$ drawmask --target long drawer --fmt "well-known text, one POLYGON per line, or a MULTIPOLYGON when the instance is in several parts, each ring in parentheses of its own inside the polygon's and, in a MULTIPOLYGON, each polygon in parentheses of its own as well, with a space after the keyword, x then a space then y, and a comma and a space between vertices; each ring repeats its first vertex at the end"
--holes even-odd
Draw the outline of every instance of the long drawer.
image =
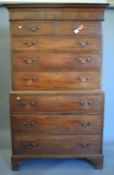
POLYGON ((103 121, 102 115, 85 115, 67 114, 34 114, 28 115, 24 114, 26 115, 13 115, 11 116, 12 124, 12 130, 13 134, 16 133, 16 135, 21 135, 23 136, 25 134, 30 136, 35 135, 53 135, 57 134, 64 135, 72 135, 77 134, 75 135, 84 134, 82 135, 91 134, 101 134, 102 130, 102 119, 103 121))
POLYGON ((100 71, 102 56, 100 53, 76 53, 45 53, 33 52, 29 52, 19 53, 13 52, 12 55, 12 65, 13 71, 31 72, 48 71, 63 71, 61 72, 68 71, 100 71))
POLYGON ((89 22, 83 21, 51 21, 53 22, 47 21, 49 22, 45 21, 12 21, 11 24, 11 34, 14 35, 20 36, 21 35, 72 35, 76 36, 74 35, 96 34, 100 34, 101 28, 101 23, 97 21, 98 22, 88 21, 89 22))
POLYGON ((91 155, 92 154, 96 154, 100 153, 101 149, 101 136, 97 135, 77 135, 67 136, 69 135, 63 136, 58 135, 54 136, 30 136, 32 137, 24 135, 22 136, 16 136, 16 134, 13 138, 13 154, 17 154, 32 155, 39 155, 43 156, 48 155, 54 155, 52 156, 58 155, 56 156, 63 155, 74 155, 72 156, 81 155, 79 156, 83 155, 83 156, 87 154, 91 155))
POLYGON ((49 92, 41 91, 32 93, 28 92, 12 92, 10 97, 11 103, 11 113, 28 113, 47 112, 71 112, 89 114, 99 114, 103 112, 103 94, 101 93, 93 93, 85 92, 87 93, 82 92, 78 93, 80 92, 69 92, 65 93, 64 91, 60 93, 56 91, 57 92, 49 92))
POLYGON ((35 51, 41 50, 50 51, 70 51, 100 51, 101 49, 101 38, 96 36, 97 37, 84 36, 80 37, 80 36, 60 36, 38 36, 36 37, 34 36, 30 37, 13 37, 12 42, 12 49, 16 51, 35 51))
POLYGON ((100 87, 100 73, 98 72, 13 72, 13 88, 16 90, 30 90, 49 89, 78 89, 82 90, 87 89, 99 89, 100 87))

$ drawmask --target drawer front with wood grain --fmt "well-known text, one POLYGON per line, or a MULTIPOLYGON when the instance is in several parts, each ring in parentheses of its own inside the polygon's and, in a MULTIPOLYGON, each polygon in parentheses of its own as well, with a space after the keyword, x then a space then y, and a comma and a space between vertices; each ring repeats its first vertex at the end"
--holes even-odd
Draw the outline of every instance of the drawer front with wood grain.
POLYGON ((68 36, 41 36, 43 37, 39 36, 37 37, 34 36, 30 37, 17 37, 12 39, 12 49, 15 51, 41 51, 39 50, 46 51, 100 51, 101 49, 101 38, 99 37, 93 37, 87 36, 83 37, 75 36, 76 37, 68 36))
POLYGON ((104 9, 100 8, 84 8, 84 6, 82 7, 77 7, 71 8, 67 6, 66 8, 57 7, 55 8, 35 8, 37 7, 31 8, 17 8, 13 9, 13 7, 10 11, 10 20, 43 20, 76 20, 102 20, 104 19, 103 14, 104 9))
POLYGON ((12 118, 12 130, 14 135, 28 135, 30 136, 43 134, 41 135, 53 135, 57 134, 64 135, 72 135, 77 134, 75 135, 82 134, 84 135, 89 134, 100 134, 102 130, 102 115, 85 115, 67 114, 58 114, 54 113, 56 114, 43 114, 19 115, 12 115, 11 120, 12 118))
POLYGON ((102 56, 100 53, 60 53, 47 53, 31 52, 17 53, 13 52, 12 55, 12 68, 14 72, 35 72, 46 71, 62 71, 60 72, 69 71, 100 71, 102 56))
POLYGON ((96 154, 100 153, 101 147, 101 136, 97 135, 76 135, 71 135, 73 136, 66 135, 46 136, 25 136, 27 135, 20 136, 16 136, 16 134, 13 138, 13 153, 15 154, 19 154, 30 155, 28 154, 43 156, 48 155, 52 156, 67 155, 72 156, 81 155, 93 154, 97 153, 96 154))
POLYGON ((99 72, 13 72, 13 88, 16 90, 30 90, 49 89, 78 89, 82 90, 87 89, 99 89, 100 85, 100 76, 99 72))
POLYGON ((85 113, 86 114, 99 114, 103 112, 103 94, 101 93, 78 93, 50 93, 41 92, 43 93, 36 93, 30 94, 30 92, 26 93, 12 93, 11 96, 11 113, 28 113, 47 112, 73 112, 81 114, 85 113))
POLYGON ((20 36, 25 35, 60 35, 87 35, 85 34, 89 35, 100 34, 101 24, 100 22, 87 21, 89 22, 83 21, 54 21, 50 22, 44 21, 12 21, 11 24, 11 34, 14 35, 20 36))

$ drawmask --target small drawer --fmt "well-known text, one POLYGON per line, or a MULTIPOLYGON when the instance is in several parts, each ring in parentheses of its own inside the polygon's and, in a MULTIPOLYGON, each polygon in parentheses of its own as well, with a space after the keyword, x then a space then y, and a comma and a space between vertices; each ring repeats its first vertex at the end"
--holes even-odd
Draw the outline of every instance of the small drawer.
POLYGON ((10 26, 11 32, 11 34, 14 35, 47 35, 54 34, 54 30, 55 30, 56 23, 52 22, 48 22, 44 21, 46 22, 36 21, 12 21, 11 24, 11 28, 10 26))
POLYGON ((58 36, 39 36, 37 37, 33 36, 31 37, 25 37, 21 38, 15 37, 12 39, 12 49, 15 51, 40 51, 38 50, 47 51, 82 51, 100 51, 101 49, 101 38, 96 36, 97 37, 93 37, 87 36, 83 37, 75 36, 76 37, 68 36, 62 36, 64 37, 58 36))
POLYGON ((100 87, 100 73, 98 72, 13 72, 13 88, 16 90, 30 90, 49 89, 78 89, 82 90, 87 89, 99 89, 100 87))
POLYGON ((75 35, 73 36, 82 35, 88 35, 101 34, 101 22, 97 21, 69 21, 71 22, 67 21, 68 22, 62 21, 64 22, 58 22, 58 34, 65 35, 75 35))
POLYGON ((42 136, 25 136, 27 135, 20 136, 16 136, 16 134, 13 138, 13 154, 35 155, 44 156, 44 157, 47 155, 54 156, 64 155, 69 156, 84 155, 82 156, 89 154, 96 154, 100 153, 101 147, 101 136, 97 135, 74 135, 70 136, 68 135, 64 136, 66 135, 42 136))
POLYGON ((88 34, 90 35, 97 34, 97 35, 101 33, 101 24, 102 23, 94 21, 96 22, 89 21, 91 22, 81 21, 62 21, 51 22, 37 21, 12 21, 11 24, 11 34, 14 35, 20 36, 23 35, 75 35, 83 35, 88 34))
POLYGON ((63 135, 68 135, 77 134, 75 135, 82 134, 84 135, 89 134, 100 134, 102 131, 102 120, 103 120, 101 115, 84 115, 66 114, 58 114, 54 113, 56 114, 43 114, 19 115, 12 115, 11 120, 12 118, 12 132, 15 133, 20 136, 24 134, 27 135, 41 135, 39 134, 48 135, 46 134, 52 135, 56 134, 63 135))
POLYGON ((51 71, 62 71, 60 72, 69 71, 77 71, 75 70, 82 71, 100 71, 102 56, 100 53, 47 53, 31 52, 17 53, 13 52, 12 55, 12 62, 13 66, 12 67, 14 72, 22 71, 23 72, 28 72, 51 71))
POLYGON ((103 112, 103 94, 101 93, 88 93, 90 92, 85 93, 81 91, 79 92, 81 93, 71 92, 60 91, 62 92, 55 91, 57 92, 51 91, 53 92, 47 91, 42 91, 31 93, 30 94, 30 90, 28 93, 26 92, 11 93, 11 113, 28 113, 47 112, 73 112, 81 114, 99 114, 103 112))

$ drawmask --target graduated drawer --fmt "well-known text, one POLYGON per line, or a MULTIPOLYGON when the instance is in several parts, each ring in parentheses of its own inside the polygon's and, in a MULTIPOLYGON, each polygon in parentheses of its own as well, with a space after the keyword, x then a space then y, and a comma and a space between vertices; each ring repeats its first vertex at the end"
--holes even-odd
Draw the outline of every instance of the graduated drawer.
POLYGON ((73 156, 78 155, 83 155, 83 156, 87 154, 96 154, 100 153, 101 149, 101 136, 97 135, 74 135, 70 136, 68 135, 64 135, 44 136, 25 136, 27 135, 20 136, 22 135, 18 136, 14 135, 13 140, 13 154, 25 154, 29 155, 29 154, 42 156, 49 155, 55 156, 64 155, 64 156, 71 155, 73 156))
POLYGON ((84 37, 80 36, 36 36, 38 37, 32 36, 33 37, 28 36, 30 37, 13 37, 12 40, 12 49, 16 51, 35 51, 41 50, 52 51, 72 51, 100 51, 101 49, 101 38, 96 36, 97 37, 83 36, 84 37))
POLYGON ((22 135, 23 137, 23 134, 30 135, 39 135, 41 134, 46 135, 50 134, 48 135, 61 134, 59 135, 81 134, 101 134, 102 130, 102 115, 85 115, 67 114, 34 114, 28 115, 24 114, 26 115, 12 115, 11 119, 12 121, 12 132, 17 134, 18 135, 22 135))
POLYGON ((86 71, 91 71, 95 70, 96 71, 100 71, 102 57, 100 53, 47 53, 31 52, 17 53, 13 52, 12 55, 12 65, 13 71, 33 72, 45 71, 74 71, 78 70, 83 71, 88 70, 86 71))
POLYGON ((44 20, 103 20, 103 12, 104 10, 102 8, 92 7, 91 8, 84 5, 83 7, 79 7, 78 5, 72 5, 72 7, 68 6, 70 5, 68 3, 67 7, 60 5, 60 7, 56 7, 58 6, 52 8, 48 7, 43 8, 39 6, 36 6, 36 4, 33 8, 27 7, 23 8, 11 8, 10 11, 10 20, 44 20))
POLYGON ((41 91, 37 92, 33 92, 33 93, 29 91, 28 93, 26 92, 21 92, 11 93, 11 97, 10 101, 11 107, 11 113, 25 113, 50 112, 69 112, 93 114, 98 114, 103 112, 103 94, 101 93, 85 93, 80 91, 80 93, 72 92, 57 92, 59 91, 53 92, 55 91, 49 92, 41 91))
POLYGON ((13 72, 13 88, 16 90, 31 90, 48 89, 99 89, 100 87, 100 73, 98 72, 13 72))
POLYGON ((73 35, 88 34, 100 34, 101 32, 101 24, 100 22, 92 21, 87 22, 85 21, 51 21, 53 22, 47 21, 49 22, 45 21, 12 21, 11 24, 11 34, 14 35, 73 35))

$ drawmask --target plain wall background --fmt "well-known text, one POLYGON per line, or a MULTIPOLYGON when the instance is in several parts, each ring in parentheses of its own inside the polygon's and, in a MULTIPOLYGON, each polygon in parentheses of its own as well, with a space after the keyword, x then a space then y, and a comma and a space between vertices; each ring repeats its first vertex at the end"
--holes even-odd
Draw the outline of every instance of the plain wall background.
MULTIPOLYGON (((9 106, 9 93, 11 90, 11 78, 10 71, 11 73, 10 56, 10 46, 9 29, 8 12, 6 8, 2 7, 0 7, 0 148, 7 148, 11 147, 10 125, 9 106)), ((104 37, 103 42, 104 40, 103 51, 103 69, 102 73, 103 77, 102 84, 102 88, 105 92, 105 112, 104 133, 104 142, 113 142, 114 140, 114 88, 114 9, 107 9, 105 12, 105 21, 103 24, 103 33, 104 37)))

